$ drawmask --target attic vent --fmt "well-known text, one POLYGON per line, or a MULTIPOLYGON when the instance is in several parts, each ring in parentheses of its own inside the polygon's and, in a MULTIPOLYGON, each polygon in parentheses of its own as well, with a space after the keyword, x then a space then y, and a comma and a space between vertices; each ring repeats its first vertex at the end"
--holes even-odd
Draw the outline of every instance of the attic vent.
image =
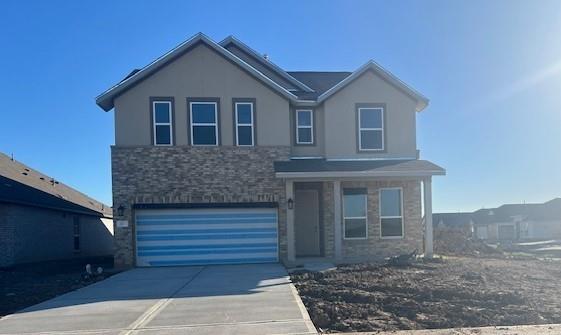
POLYGON ((265 53, 264 55, 263 53, 263 58, 268 61, 270 60, 270 56, 269 55, 265 53))
POLYGON ((46 179, 44 177, 40 177, 39 179, 44 181, 46 179))
POLYGON ((26 172, 22 172, 22 174, 27 176, 29 174, 26 172))
POLYGON ((28 168, 24 168, 25 171, 29 172, 30 170, 28 168))

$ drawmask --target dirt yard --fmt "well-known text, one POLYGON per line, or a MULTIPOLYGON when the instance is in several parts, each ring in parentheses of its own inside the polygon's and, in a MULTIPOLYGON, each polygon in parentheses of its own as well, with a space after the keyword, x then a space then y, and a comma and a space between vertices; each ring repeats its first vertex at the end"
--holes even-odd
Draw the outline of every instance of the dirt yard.
POLYGON ((0 317, 13 313, 16 311, 88 285, 115 273, 111 270, 112 266, 112 259, 95 259, 93 260, 47 262, 23 265, 8 269, 0 269, 0 317), (105 274, 97 279, 84 280, 82 277, 85 271, 85 264, 91 263, 93 267, 102 266, 105 270, 105 274))
POLYGON ((461 257, 447 259, 440 263, 422 263, 401 267, 381 265, 358 265, 346 266, 324 273, 294 273, 292 278, 315 325, 325 332, 397 330, 487 326, 502 325, 561 323, 561 262, 549 262, 531 259, 523 260, 461 257))

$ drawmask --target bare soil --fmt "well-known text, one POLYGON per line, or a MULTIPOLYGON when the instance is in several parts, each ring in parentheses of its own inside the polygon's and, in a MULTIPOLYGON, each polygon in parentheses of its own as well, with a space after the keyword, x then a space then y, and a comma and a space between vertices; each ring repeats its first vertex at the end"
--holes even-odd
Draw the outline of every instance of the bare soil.
POLYGON ((111 258, 95 258, 97 259, 62 261, 45 262, 21 265, 15 267, 0 269, 0 317, 13 313, 23 308, 28 307, 57 296, 91 284, 97 281, 102 280, 115 273, 112 269, 113 265, 111 258), (83 278, 85 271, 85 265, 89 263, 92 264, 92 269, 96 269, 99 265, 104 268, 104 274, 94 279, 87 279, 83 278))
POLYGON ((479 258, 459 257, 433 263, 417 263, 403 267, 369 264, 343 266, 331 271, 294 273, 292 279, 316 327, 325 332, 376 331, 492 326, 497 325, 503 326, 536 324, 561 323, 561 262, 544 261, 533 259, 479 258))

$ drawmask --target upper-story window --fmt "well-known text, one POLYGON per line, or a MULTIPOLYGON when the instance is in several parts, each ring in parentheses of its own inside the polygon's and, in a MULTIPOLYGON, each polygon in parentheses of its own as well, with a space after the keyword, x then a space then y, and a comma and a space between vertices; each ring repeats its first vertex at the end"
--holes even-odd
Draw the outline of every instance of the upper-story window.
POLYGON ((173 138, 172 134, 173 130, 172 121, 172 101, 153 101, 152 105, 153 115, 153 141, 154 145, 161 145, 168 146, 173 144, 173 138))
POLYGON ((384 188, 380 190, 380 214, 381 238, 399 238, 403 237, 403 215, 402 188, 384 188))
POLYGON ((308 145, 313 144, 313 110, 296 110, 296 144, 306 144, 308 145))
POLYGON ((190 109, 191 141, 192 145, 207 145, 214 146, 218 145, 218 103, 214 101, 191 101, 189 104, 190 109))
POLYGON ((235 110, 235 131, 236 145, 241 146, 254 146, 254 102, 234 102, 235 110))
POLYGON ((384 107, 360 107, 358 110, 358 127, 359 131, 358 136, 358 147, 360 151, 381 151, 385 149, 384 136, 384 107))

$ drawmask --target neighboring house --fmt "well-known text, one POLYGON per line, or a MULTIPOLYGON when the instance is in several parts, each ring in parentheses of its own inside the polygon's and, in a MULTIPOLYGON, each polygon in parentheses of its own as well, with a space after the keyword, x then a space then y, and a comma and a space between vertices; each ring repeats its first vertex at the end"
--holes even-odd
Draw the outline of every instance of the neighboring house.
POLYGON ((459 212, 457 213, 439 213, 433 214, 433 224, 435 225, 435 229, 448 229, 461 230, 465 232, 470 236, 474 231, 474 224, 472 216, 472 213, 467 213, 459 212))
POLYGON ((8 267, 17 264, 53 260, 94 257, 95 256, 111 256, 113 252, 113 233, 111 208, 35 170, 1 153, 0 155, 0 267, 8 267))
POLYGON ((497 208, 487 209, 480 209, 472 214, 475 226, 475 233, 478 238, 488 240, 529 240, 561 238, 561 198, 557 198, 545 203, 539 204, 509 204, 503 205, 497 208))
POLYGON ((426 253, 432 255, 431 176, 446 173, 440 166, 418 158, 416 142, 416 114, 428 105, 427 99, 371 60, 354 72, 286 72, 232 36, 218 43, 202 34, 198 34, 101 94, 95 100, 102 110, 115 112, 115 144, 112 149, 113 204, 119 207, 115 230, 116 264, 123 266, 151 266, 269 262, 300 263, 307 257, 320 257, 337 262, 368 260, 422 249, 422 181, 427 216, 426 253))

